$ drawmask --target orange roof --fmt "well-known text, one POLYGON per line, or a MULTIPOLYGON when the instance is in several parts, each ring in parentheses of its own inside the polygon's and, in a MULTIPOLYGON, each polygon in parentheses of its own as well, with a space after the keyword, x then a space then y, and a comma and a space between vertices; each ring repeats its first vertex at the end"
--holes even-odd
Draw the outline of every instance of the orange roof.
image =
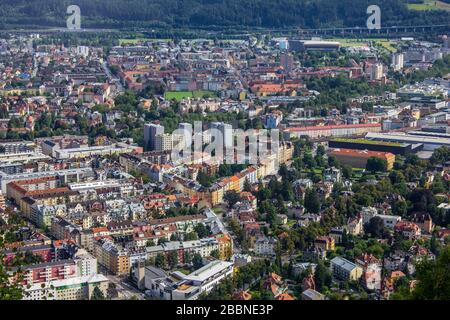
POLYGON ((233 294, 233 299, 236 300, 250 300, 252 296, 251 295, 248 291, 242 291, 238 293, 237 292, 234 296, 233 294))
POLYGON ((335 149, 331 149, 329 152, 330 155, 344 155, 353 157, 366 158, 375 157, 379 158, 383 158, 385 159, 394 156, 392 153, 386 152, 382 152, 365 150, 349 149, 337 148, 335 149))
POLYGON ((108 232, 109 231, 107 227, 94 227, 96 228, 92 228, 92 232, 95 234, 96 233, 104 232, 108 232))
POLYGON ((281 282, 282 280, 281 276, 280 276, 277 274, 273 272, 269 274, 269 276, 268 280, 270 281, 281 282))
POLYGON ((292 296, 286 293, 282 293, 284 294, 281 294, 275 297, 275 300, 295 300, 292 296))
POLYGON ((227 234, 222 234, 220 235, 219 235, 215 238, 220 242, 229 242, 231 239, 229 235, 227 234))
POLYGON ((230 177, 231 182, 235 182, 240 180, 239 179, 236 175, 230 177))
POLYGON ((107 236, 98 236, 94 237, 94 240, 97 241, 101 239, 105 239, 112 240, 114 239, 109 235, 105 235, 107 236))
POLYGON ((253 196, 251 192, 244 191, 240 193, 240 196, 243 197, 248 197, 253 196))
POLYGON ((394 271, 390 273, 392 274, 391 275, 390 278, 393 279, 394 279, 406 276, 402 271, 394 271))
POLYGON ((257 198, 250 192, 241 192, 240 195, 241 199, 251 201, 255 200, 257 198))

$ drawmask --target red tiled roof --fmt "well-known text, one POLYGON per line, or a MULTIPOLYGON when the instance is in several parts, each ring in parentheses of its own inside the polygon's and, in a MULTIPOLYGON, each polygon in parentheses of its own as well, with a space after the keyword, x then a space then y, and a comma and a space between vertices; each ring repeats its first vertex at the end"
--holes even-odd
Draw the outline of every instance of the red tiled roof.
POLYGON ((281 294, 275 297, 275 300, 295 300, 292 296, 286 293, 282 293, 284 294, 281 294))
POLYGON ((346 155, 354 157, 358 157, 369 158, 371 157, 386 158, 393 156, 393 154, 388 152, 383 152, 364 150, 350 149, 338 148, 334 148, 336 149, 331 149, 329 152, 330 155, 346 155))

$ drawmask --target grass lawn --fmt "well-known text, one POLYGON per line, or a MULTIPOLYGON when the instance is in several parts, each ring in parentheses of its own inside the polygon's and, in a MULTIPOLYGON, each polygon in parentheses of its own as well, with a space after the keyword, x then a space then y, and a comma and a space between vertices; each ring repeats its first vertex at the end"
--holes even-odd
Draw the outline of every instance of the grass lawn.
POLYGON ((196 98, 200 98, 206 95, 209 97, 216 97, 215 93, 210 91, 169 91, 164 94, 165 99, 170 100, 174 99, 178 101, 182 100, 183 98, 192 97, 196 98))
POLYGON ((119 39, 119 45, 135 45, 139 42, 143 42, 148 41, 151 39, 141 38, 137 38, 135 39, 119 39))
POLYGON ((363 173, 364 169, 358 168, 352 168, 353 174, 353 178, 358 178, 358 179, 362 177, 363 175, 363 173))
POLYGON ((164 41, 168 41, 171 39, 158 39, 146 38, 142 38, 128 39, 122 38, 124 39, 119 39, 119 45, 135 45, 140 42, 147 42, 164 41))
POLYGON ((331 39, 340 43, 342 47, 364 46, 366 46, 368 45, 368 41, 366 39, 344 38, 340 38, 336 39, 331 39))
POLYGON ((393 45, 391 41, 387 40, 378 40, 380 41, 375 41, 387 50, 391 52, 396 52, 397 50, 393 45))
POLYGON ((287 226, 291 228, 297 223, 297 222, 298 221, 289 219, 287 223, 287 226))
POLYGON ((398 50, 393 46, 393 42, 391 40, 384 38, 375 38, 371 39, 367 38, 363 38, 359 39, 355 38, 334 38, 333 41, 336 41, 340 43, 342 47, 364 46, 368 46, 370 41, 372 41, 380 45, 390 52, 395 52, 398 50))
POLYGON ((407 4, 408 8, 411 10, 421 11, 434 10, 445 10, 450 11, 450 4, 440 1, 428 0, 424 0, 424 3, 420 4, 407 4))
POLYGON ((188 269, 185 269, 184 268, 176 270, 186 275, 190 274, 192 272, 188 269))
POLYGON ((379 145, 398 146, 402 146, 402 144, 401 143, 391 142, 380 141, 365 139, 350 139, 340 138, 337 138, 332 140, 333 141, 342 142, 359 143, 375 145, 379 145))

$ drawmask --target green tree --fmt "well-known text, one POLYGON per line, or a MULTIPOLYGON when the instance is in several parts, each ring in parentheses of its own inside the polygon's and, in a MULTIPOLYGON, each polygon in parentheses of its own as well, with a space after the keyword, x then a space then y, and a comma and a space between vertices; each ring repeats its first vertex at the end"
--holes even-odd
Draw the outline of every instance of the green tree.
POLYGON ((191 252, 187 251, 185 251, 184 256, 184 262, 187 263, 191 263, 192 261, 192 256, 191 252))
POLYGON ((218 249, 214 249, 216 250, 211 251, 211 257, 213 257, 217 259, 221 258, 220 257, 220 253, 218 249))
POLYGON ((416 267, 416 278, 418 281, 412 294, 414 299, 425 300, 450 300, 450 246, 445 246, 435 261, 431 260, 425 260, 419 263, 416 267))
POLYGON ((198 240, 199 236, 198 235, 195 231, 188 233, 184 236, 184 240, 187 241, 198 240))
POLYGON ((251 185, 248 179, 245 179, 243 187, 243 191, 247 192, 251 192, 252 191, 251 186, 251 185))
POLYGON ((199 238, 204 238, 208 237, 210 233, 207 227, 202 223, 198 223, 194 228, 194 229, 197 234, 199 238))
POLYGON ((105 300, 105 297, 103 293, 98 286, 96 286, 93 291, 92 293, 91 300, 105 300))
POLYGON ((155 266, 158 268, 165 268, 167 264, 165 255, 161 253, 158 253, 155 259, 155 266))
POLYGON ((344 178, 349 179, 351 178, 353 171, 351 166, 345 165, 343 166, 342 167, 342 174, 344 178))
POLYGON ((372 235, 372 237, 381 238, 383 237, 385 230, 384 224, 382 219, 379 217, 376 216, 372 218, 367 225, 366 231, 372 235))
POLYGON ((224 196, 224 200, 228 203, 229 208, 231 208, 240 200, 240 196, 239 195, 236 191, 232 190, 228 190, 224 196))
POLYGON ((178 255, 177 251, 173 250, 175 251, 171 251, 168 256, 168 264, 171 269, 175 268, 178 264, 178 255))
POLYGON ((192 261, 194 269, 196 269, 196 270, 202 267, 203 265, 203 259, 200 254, 196 253, 197 254, 194 254, 192 261))
POLYGON ((396 201, 393 205, 393 213, 396 215, 405 216, 407 213, 407 203, 404 201, 396 201))
POLYGON ((3 252, 4 245, 0 237, 0 296, 0 300, 21 300, 24 295, 24 290, 20 283, 22 276, 16 271, 11 273, 8 269, 8 267, 2 262, 6 260, 3 252))
POLYGON ((383 172, 387 170, 387 162, 385 159, 381 159, 376 157, 370 157, 367 161, 366 166, 366 170, 367 170, 374 173, 377 172, 383 172))
POLYGON ((324 287, 328 287, 331 285, 332 279, 330 270, 326 267, 322 261, 319 261, 316 267, 314 278, 316 286, 316 287, 319 291, 323 291, 324 287))
POLYGON ((211 186, 213 181, 213 177, 212 177, 208 175, 204 172, 203 171, 199 171, 198 176, 197 174, 197 179, 200 184, 204 187, 207 188, 211 186))
POLYGON ((314 213, 318 213, 320 210, 321 205, 320 204, 320 200, 316 191, 312 189, 308 189, 305 194, 304 205, 307 212, 314 213))

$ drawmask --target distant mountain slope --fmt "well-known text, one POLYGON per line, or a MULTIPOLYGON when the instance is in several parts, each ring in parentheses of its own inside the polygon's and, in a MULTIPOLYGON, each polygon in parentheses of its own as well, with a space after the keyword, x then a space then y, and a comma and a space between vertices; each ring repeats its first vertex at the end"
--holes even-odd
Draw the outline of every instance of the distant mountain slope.
POLYGON ((370 4, 378 4, 382 11, 382 24, 387 25, 413 25, 442 23, 450 21, 450 13, 442 11, 411 11, 407 9, 406 0, 223 0, 0 0, 0 28, 15 26, 65 26, 66 10, 68 5, 75 4, 80 5, 83 27, 131 27, 170 26, 175 27, 238 26, 267 27, 278 28, 296 26, 306 28, 337 26, 364 27, 367 18, 366 9, 370 4))

